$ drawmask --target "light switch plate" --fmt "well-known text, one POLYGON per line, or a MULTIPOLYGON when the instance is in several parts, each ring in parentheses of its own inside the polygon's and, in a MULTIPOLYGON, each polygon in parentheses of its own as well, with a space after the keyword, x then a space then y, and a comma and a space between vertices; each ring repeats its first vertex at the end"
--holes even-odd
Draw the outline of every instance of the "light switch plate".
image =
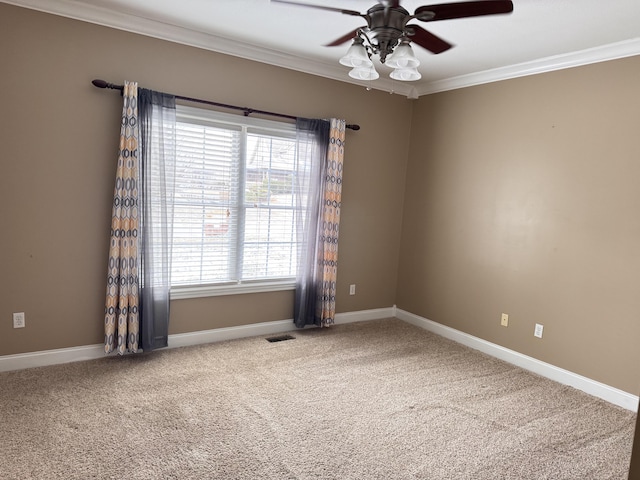
POLYGON ((542 338, 543 334, 543 325, 539 324, 536 324, 535 327, 534 332, 534 336, 540 338, 542 338))

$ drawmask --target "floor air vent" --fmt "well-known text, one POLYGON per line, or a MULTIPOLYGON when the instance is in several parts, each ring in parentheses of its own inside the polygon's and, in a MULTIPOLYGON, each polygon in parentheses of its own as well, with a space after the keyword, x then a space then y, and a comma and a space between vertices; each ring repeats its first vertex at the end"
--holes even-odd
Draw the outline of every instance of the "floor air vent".
POLYGON ((296 338, 290 335, 279 335, 281 336, 277 336, 266 338, 267 341, 272 343, 277 342, 279 342, 294 339, 296 338))

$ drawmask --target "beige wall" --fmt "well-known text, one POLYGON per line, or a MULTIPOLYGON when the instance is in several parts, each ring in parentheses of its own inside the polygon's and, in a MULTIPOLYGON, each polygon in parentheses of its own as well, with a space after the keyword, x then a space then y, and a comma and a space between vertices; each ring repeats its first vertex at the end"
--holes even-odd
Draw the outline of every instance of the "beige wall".
POLYGON ((640 128, 640 57, 636 57, 421 97, 414 109, 405 201, 397 299, 397 307, 634 394, 639 394, 640 336, 640 152, 637 139, 640 128), (545 325, 542 340, 533 337, 535 322, 545 325), (501 312, 510 314, 509 328, 500 327, 501 312))
MULTIPOLYGON (((94 77, 117 83, 132 79, 151 89, 308 117, 340 117, 361 125, 361 131, 347 133, 337 307, 338 312, 390 307, 394 305, 403 195, 412 105, 406 98, 227 56, 11 6, 0 4, 0 42, 2 114, 0 118, 0 218, 2 226, 0 237, 0 355, 99 343, 103 342, 103 309, 112 193, 122 104, 117 92, 97 89, 90 84, 94 77), (27 328, 13 330, 11 312, 25 311, 27 328), (357 296, 348 296, 348 284, 357 283, 357 296)), ((292 318, 292 292, 173 301, 170 333, 175 333, 292 318)))

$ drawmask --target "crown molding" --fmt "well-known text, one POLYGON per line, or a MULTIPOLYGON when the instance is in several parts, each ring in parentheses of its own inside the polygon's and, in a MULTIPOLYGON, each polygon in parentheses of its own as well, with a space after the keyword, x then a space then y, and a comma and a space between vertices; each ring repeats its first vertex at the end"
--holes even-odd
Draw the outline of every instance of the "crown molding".
POLYGON ((576 52, 544 58, 529 62, 420 84, 413 84, 395 82, 391 79, 381 78, 373 82, 362 82, 351 79, 346 73, 344 67, 278 51, 175 25, 119 12, 73 0, 0 0, 0 2, 95 24, 229 55, 368 88, 406 96, 411 99, 415 99, 419 96, 558 70, 636 55, 640 55, 640 37, 625 41, 576 52))
POLYGON ((466 75, 459 76, 432 82, 419 86, 418 95, 425 95, 510 79, 565 69, 633 56, 640 54, 640 37, 633 39, 575 52, 543 58, 537 60, 466 75))
POLYGON ((416 95, 413 85, 405 84, 399 85, 390 79, 380 79, 373 82, 356 81, 347 76, 345 67, 336 64, 318 61, 231 39, 159 21, 111 10, 98 6, 72 0, 0 0, 0 2, 99 25, 211 51, 331 79, 372 89, 412 96, 416 95))

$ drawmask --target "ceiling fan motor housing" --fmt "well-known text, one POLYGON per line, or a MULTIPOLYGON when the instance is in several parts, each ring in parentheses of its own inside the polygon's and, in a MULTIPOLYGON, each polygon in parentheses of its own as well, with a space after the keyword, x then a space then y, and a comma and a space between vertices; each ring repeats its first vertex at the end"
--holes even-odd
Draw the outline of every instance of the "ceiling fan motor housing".
POLYGON ((366 33, 369 38, 374 49, 378 50, 373 52, 379 54, 381 63, 385 62, 387 55, 391 54, 393 50, 400 40, 406 33, 405 27, 411 16, 408 11, 401 7, 386 7, 382 5, 376 5, 368 10, 366 17, 368 25, 366 33))

